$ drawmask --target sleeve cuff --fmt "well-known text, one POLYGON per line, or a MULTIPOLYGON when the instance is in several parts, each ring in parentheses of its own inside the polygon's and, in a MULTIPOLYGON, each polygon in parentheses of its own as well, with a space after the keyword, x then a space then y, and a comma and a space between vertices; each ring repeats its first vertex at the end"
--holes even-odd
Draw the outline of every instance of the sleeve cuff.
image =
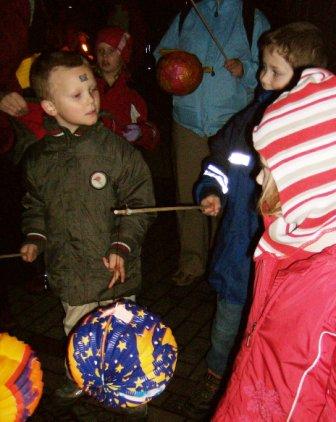
POLYGON ((107 253, 107 255, 114 253, 119 255, 123 258, 126 259, 130 253, 131 252, 131 248, 125 243, 121 242, 113 242, 107 253))
POLYGON ((32 244, 36 245, 38 250, 38 254, 42 253, 45 249, 47 239, 46 236, 43 235, 38 233, 28 233, 22 245, 28 244, 32 244))

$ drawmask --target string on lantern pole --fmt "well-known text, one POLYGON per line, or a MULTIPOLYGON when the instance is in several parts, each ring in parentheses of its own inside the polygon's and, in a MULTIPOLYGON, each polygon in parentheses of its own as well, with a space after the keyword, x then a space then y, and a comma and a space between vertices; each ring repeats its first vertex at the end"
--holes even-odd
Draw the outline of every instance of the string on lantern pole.
POLYGON ((218 39, 213 32, 205 18, 202 13, 201 13, 194 0, 189 0, 197 14, 206 28, 209 34, 213 40, 223 56, 225 60, 228 60, 228 57, 225 52, 224 49, 220 43, 218 39))

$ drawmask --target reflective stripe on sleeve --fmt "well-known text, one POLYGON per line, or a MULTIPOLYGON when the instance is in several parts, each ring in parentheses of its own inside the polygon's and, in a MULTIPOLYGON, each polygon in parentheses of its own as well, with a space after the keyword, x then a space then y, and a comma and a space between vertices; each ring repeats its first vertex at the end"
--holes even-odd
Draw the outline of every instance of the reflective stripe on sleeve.
POLYGON ((206 169, 203 174, 206 176, 212 177, 213 178, 218 182, 224 195, 228 192, 228 177, 218 168, 212 164, 210 164, 206 169))
POLYGON ((248 166, 251 160, 251 158, 249 155, 238 152, 232 152, 229 157, 228 160, 230 163, 238 165, 248 166))

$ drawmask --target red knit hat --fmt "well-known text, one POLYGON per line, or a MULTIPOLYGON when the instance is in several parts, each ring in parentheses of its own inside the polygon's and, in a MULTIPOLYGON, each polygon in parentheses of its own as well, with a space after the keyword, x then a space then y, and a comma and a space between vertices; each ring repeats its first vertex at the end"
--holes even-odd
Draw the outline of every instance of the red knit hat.
POLYGON ((96 51, 99 43, 105 43, 118 50, 124 63, 129 63, 131 55, 132 49, 132 39, 130 34, 118 27, 108 27, 99 31, 97 35, 96 42, 96 51))
POLYGON ((324 69, 308 69, 303 72, 300 80, 295 88, 279 97, 277 101, 268 107, 261 122, 254 132, 253 139, 256 150, 266 159, 279 193, 282 214, 275 218, 267 228, 260 241, 256 252, 256 256, 265 251, 281 256, 288 256, 298 250, 314 253, 318 252, 329 246, 336 244, 336 76, 324 69))

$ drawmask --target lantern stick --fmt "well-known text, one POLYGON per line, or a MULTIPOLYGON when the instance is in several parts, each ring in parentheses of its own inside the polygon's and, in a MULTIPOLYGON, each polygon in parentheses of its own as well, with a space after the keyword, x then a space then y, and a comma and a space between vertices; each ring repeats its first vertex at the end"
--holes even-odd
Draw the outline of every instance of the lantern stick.
POLYGON ((129 208, 123 209, 113 209, 113 213, 116 215, 129 215, 142 213, 161 212, 176 211, 180 211, 196 209, 201 209, 202 207, 198 205, 190 205, 186 206, 177 206, 157 207, 153 207, 143 208, 133 209, 129 208))
POLYGON ((11 253, 13 254, 8 254, 0 255, 0 259, 4 259, 13 258, 20 257, 22 256, 21 253, 11 253))
POLYGON ((223 48, 218 39, 214 34, 205 18, 199 10, 194 1, 195 0, 190 0, 191 3, 197 14, 206 28, 209 34, 213 40, 223 56, 225 60, 228 60, 228 58, 223 48))

